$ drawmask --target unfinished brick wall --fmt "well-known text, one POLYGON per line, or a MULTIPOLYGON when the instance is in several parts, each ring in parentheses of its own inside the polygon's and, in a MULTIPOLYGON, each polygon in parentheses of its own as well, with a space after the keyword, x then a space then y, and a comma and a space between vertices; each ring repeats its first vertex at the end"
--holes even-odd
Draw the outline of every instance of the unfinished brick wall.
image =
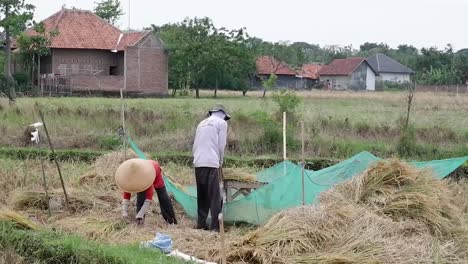
POLYGON ((105 92, 119 92, 123 88, 124 80, 124 76, 94 76, 92 77, 88 75, 71 75, 70 78, 70 83, 73 91, 105 92))
POLYGON ((126 48, 125 52, 127 68, 127 87, 127 92, 140 92, 146 95, 168 95, 168 57, 166 52, 162 48, 160 42, 155 40, 154 36, 149 36, 145 39, 137 46, 129 47, 126 48))
POLYGON ((123 60, 121 65, 118 64, 119 60, 117 54, 113 53, 109 50, 97 50, 75 49, 52 49, 52 71, 54 74, 67 75, 75 74, 104 75, 109 75, 111 65, 112 66, 123 68, 123 60))

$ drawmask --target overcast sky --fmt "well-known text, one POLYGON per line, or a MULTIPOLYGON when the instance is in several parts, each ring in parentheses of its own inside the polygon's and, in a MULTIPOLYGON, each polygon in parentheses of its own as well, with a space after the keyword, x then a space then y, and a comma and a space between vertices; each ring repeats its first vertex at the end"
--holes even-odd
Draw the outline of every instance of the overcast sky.
MULTIPOLYGON (((452 43, 456 50, 468 47, 468 0, 277 0, 168 0, 164 1, 152 0, 131 0, 129 13, 129 0, 121 0, 125 13, 118 25, 123 29, 128 28, 128 15, 130 14, 130 28, 139 29, 153 24, 160 25, 170 22, 178 22, 187 17, 211 17, 217 27, 237 28, 246 27, 249 34, 270 41, 303 41, 322 45, 352 45, 355 49, 365 42, 385 42, 392 47, 402 44, 411 44, 419 48, 434 46, 442 48, 448 43, 452 43)), ((93 9, 95 0, 26 0, 36 6, 35 20, 39 21, 59 10, 65 4, 67 8, 93 9)))

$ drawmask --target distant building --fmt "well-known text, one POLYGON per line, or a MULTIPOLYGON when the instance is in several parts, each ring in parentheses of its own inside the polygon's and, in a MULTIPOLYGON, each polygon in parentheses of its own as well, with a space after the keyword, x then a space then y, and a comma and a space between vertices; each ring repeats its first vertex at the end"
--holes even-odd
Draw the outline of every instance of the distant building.
MULTIPOLYGON (((140 31, 124 32, 113 26, 90 11, 75 9, 63 9, 43 21, 47 33, 55 29, 60 33, 51 39, 51 54, 41 58, 40 63, 41 83, 43 88, 51 85, 58 89, 62 87, 70 87, 73 92, 98 93, 118 93, 121 89, 126 88, 126 92, 130 94, 150 96, 155 95, 166 95, 168 91, 168 56, 160 40, 149 31, 140 31)), ((32 30, 28 30, 26 34, 37 34, 32 30)))
POLYGON ((362 90, 375 90, 375 85, 376 73, 372 67, 368 63, 365 58, 357 57, 352 57, 354 58, 338 59, 333 60, 330 64, 322 66, 318 72, 321 82, 328 88, 341 90, 345 89, 362 90))
POLYGON ((267 56, 263 56, 256 59, 256 77, 254 81, 253 86, 257 88, 262 88, 262 81, 267 80, 270 75, 274 73, 278 77, 277 82, 277 87, 282 88, 302 89, 302 79, 297 77, 297 72, 285 63, 278 60, 272 57, 267 56))
POLYGON ((304 64, 298 74, 302 79, 303 84, 303 88, 310 89, 318 85, 319 81, 319 71, 323 65, 321 64, 304 64))
POLYGON ((367 59, 367 61, 372 68, 377 74, 376 81, 389 81, 393 82, 400 83, 410 82, 410 77, 414 72, 413 70, 393 59, 383 54, 378 53, 372 56, 367 59))

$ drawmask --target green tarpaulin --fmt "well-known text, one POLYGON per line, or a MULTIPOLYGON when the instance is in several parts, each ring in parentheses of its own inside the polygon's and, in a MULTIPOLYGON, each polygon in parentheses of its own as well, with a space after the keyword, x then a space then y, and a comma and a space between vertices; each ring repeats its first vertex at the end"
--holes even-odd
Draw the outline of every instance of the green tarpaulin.
MULTIPOLYGON (((288 161, 284 161, 257 173, 258 181, 268 183, 247 196, 242 196, 225 204, 223 210, 225 221, 230 222, 245 222, 257 225, 264 223, 274 214, 284 209, 302 205, 302 178, 301 166, 288 161)), ((317 171, 305 170, 305 182, 304 186, 306 204, 313 204, 320 193, 329 189, 334 185, 347 180, 363 171, 380 159, 368 152, 362 152, 337 164, 317 171)), ((182 189, 178 187, 166 177, 165 180, 168 192, 172 194, 177 202, 182 205, 187 215, 196 219, 197 213, 197 206, 196 189, 192 186, 188 186, 182 189)), ((411 162, 415 167, 431 169, 438 180, 447 176, 466 161, 468 157, 422 162, 411 162)), ((146 158, 141 150, 130 140, 131 146, 141 158, 146 158)), ((175 180, 177 175, 172 175, 175 180)))

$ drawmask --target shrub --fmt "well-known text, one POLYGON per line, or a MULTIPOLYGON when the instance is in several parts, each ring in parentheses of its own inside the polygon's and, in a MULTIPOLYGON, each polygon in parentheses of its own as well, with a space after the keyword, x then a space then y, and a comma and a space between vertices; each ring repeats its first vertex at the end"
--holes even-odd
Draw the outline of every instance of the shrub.
POLYGON ((115 150, 119 148, 122 144, 122 140, 121 142, 120 138, 113 136, 105 136, 99 139, 99 145, 100 149, 107 150, 115 150))
POLYGON ((411 157, 417 155, 420 151, 420 149, 416 142, 416 138, 415 129, 412 127, 408 127, 406 131, 402 131, 402 134, 397 144, 396 148, 397 152, 400 157, 411 157))
POLYGON ((285 112, 290 114, 294 113, 301 103, 302 101, 300 97, 293 91, 285 89, 282 90, 273 94, 273 101, 277 103, 278 104, 280 113, 285 112))

